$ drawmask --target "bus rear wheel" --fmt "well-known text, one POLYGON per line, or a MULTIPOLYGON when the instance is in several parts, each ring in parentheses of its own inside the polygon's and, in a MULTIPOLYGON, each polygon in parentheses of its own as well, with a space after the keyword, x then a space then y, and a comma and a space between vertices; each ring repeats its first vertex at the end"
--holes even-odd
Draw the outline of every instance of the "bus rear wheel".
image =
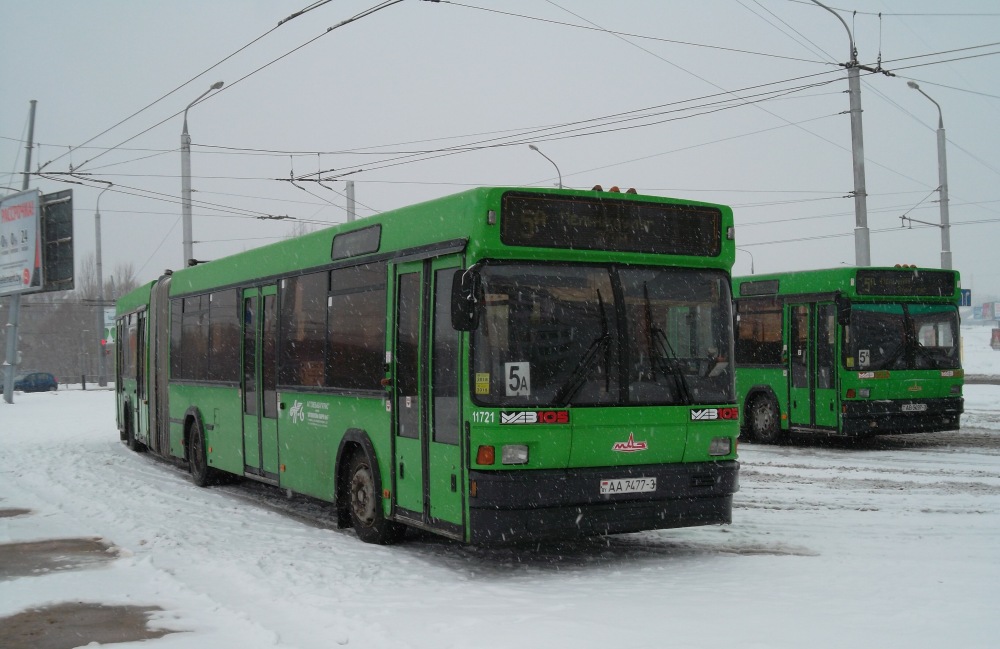
POLYGON ((405 526, 385 518, 374 472, 365 453, 358 451, 353 454, 348 464, 349 507, 352 524, 359 538, 364 542, 385 545, 391 544, 401 540, 405 532, 405 526))
POLYGON ((135 431, 133 423, 133 418, 127 414, 125 418, 126 438, 126 442, 127 448, 138 453, 146 452, 146 446, 135 438, 135 431))
POLYGON ((187 449, 189 469, 193 483, 197 486, 202 487, 209 486, 212 482, 212 469, 208 467, 204 435, 199 421, 195 419, 192 423, 189 432, 187 449))
POLYGON ((749 407, 750 430, 752 439, 758 442, 772 444, 779 442, 781 438, 781 431, 777 404, 771 396, 764 394, 759 394, 754 398, 749 407))

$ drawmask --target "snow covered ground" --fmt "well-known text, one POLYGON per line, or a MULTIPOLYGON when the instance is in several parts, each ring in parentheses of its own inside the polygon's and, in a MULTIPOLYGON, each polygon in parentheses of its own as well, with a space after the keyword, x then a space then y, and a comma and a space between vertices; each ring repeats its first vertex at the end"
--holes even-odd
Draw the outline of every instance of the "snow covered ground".
MULTIPOLYGON (((31 607, 65 601, 158 606, 153 625, 180 632, 141 643, 146 649, 291 647, 436 648, 571 647, 575 649, 658 648, 988 648, 1000 643, 1000 385, 967 385, 962 431, 882 438, 859 446, 819 442, 793 446, 741 445, 741 482, 731 526, 662 531, 527 548, 478 548, 413 534, 401 545, 385 548, 362 544, 350 530, 337 530, 325 506, 248 483, 198 490, 180 468, 129 451, 117 440, 113 392, 68 390, 45 394, 16 394, 14 406, 0 403, 0 509, 25 508, 31 513, 0 519, 0 544, 53 538, 99 537, 120 549, 117 558, 101 565, 0 581, 0 619, 31 607)), ((1000 376, 1000 353, 989 349, 989 328, 964 328, 966 373, 1000 376)))

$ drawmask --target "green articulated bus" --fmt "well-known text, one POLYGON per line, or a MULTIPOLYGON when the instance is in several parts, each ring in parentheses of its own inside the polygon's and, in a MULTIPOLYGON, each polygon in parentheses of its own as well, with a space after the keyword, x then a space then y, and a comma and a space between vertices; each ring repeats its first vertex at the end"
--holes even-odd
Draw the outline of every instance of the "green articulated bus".
POLYGON ((771 444, 787 437, 789 432, 852 437, 957 430, 963 408, 959 318, 960 281, 957 271, 902 267, 887 268, 841 268, 735 278, 737 387, 744 437, 771 444))
POLYGON ((735 256, 732 210, 725 206, 610 191, 481 188, 351 222, 173 272, 123 297, 117 304, 117 420, 122 439, 134 450, 147 450, 187 466, 198 486, 237 475, 333 503, 340 527, 353 527, 364 542, 393 543, 409 526, 471 543, 535 540, 731 522, 732 495, 738 488, 738 411, 735 400, 730 270, 735 256))

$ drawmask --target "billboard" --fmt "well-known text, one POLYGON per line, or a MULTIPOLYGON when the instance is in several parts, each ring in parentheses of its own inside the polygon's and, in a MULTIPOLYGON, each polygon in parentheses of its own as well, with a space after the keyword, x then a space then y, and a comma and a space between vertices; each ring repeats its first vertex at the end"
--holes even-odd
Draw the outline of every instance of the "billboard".
POLYGON ((106 341, 107 346, 115 344, 115 328, 116 309, 113 307, 104 308, 104 330, 102 336, 102 340, 106 341))
POLYGON ((40 227, 41 193, 37 190, 26 190, 0 199, 0 296, 29 292, 40 289, 42 282, 40 227))
POLYGON ((72 190, 64 190, 42 195, 41 216, 41 253, 43 282, 38 291, 43 292, 70 290, 74 288, 73 204, 72 197, 72 190))
POLYGON ((0 296, 16 294, 68 290, 74 288, 72 189, 43 195, 39 190, 27 190, 0 198, 0 296))

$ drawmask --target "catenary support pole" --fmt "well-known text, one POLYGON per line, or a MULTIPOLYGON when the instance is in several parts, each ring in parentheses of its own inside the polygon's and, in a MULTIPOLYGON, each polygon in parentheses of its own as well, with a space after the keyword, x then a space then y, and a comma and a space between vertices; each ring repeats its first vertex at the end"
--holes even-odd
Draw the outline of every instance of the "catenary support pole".
MULTIPOLYGON (((20 313, 20 293, 14 293, 10 299, 10 308, 8 316, 7 332, 6 359, 4 366, 4 401, 9 404, 13 404, 13 387, 17 357, 17 343, 20 313)), ((33 135, 37 101, 31 99, 30 108, 29 129, 26 147, 26 158, 22 186, 22 190, 27 190, 29 185, 31 157, 33 146, 33 135)))

